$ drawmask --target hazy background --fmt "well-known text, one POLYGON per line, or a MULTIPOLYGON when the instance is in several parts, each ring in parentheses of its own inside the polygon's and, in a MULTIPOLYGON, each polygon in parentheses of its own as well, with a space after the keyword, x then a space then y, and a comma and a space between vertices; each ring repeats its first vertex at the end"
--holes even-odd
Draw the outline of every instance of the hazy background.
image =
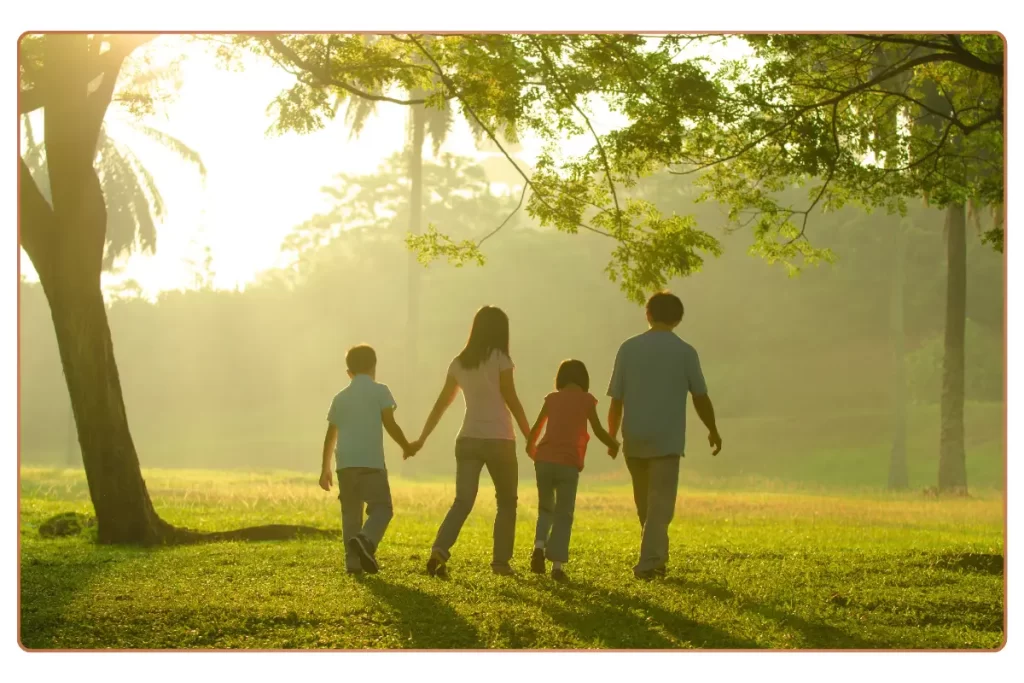
MULTIPOLYGON (((197 52, 184 61, 182 90, 161 124, 201 154, 209 173, 204 185, 172 155, 138 142, 139 155, 155 175, 169 206, 156 255, 133 256, 105 280, 110 322, 129 420, 143 467, 317 470, 331 396, 347 383, 343 356, 349 346, 366 341, 379 352, 378 380, 390 385, 399 405, 399 421, 410 438, 417 436, 449 363, 465 342, 473 312, 485 303, 503 307, 510 317, 517 386, 532 421, 562 359, 575 356, 587 364, 601 415, 607 411, 606 385, 620 341, 645 329, 644 315, 603 273, 614 243, 601 236, 542 231, 523 213, 486 244, 487 266, 455 268, 438 262, 422 272, 418 362, 410 371, 406 357, 408 170, 401 152, 407 141, 403 108, 383 105, 357 141, 338 122, 317 134, 266 139, 266 103, 282 88, 281 74, 252 64, 243 77, 216 69, 208 54, 197 52), (237 92, 215 109, 202 104, 230 82, 237 92)), ((635 189, 663 209, 698 215, 698 226, 723 239, 724 257, 709 260, 700 274, 671 284, 687 309, 679 334, 698 348, 726 444, 717 459, 710 456, 703 427, 691 410, 682 479, 693 486, 885 487, 892 423, 891 284, 900 267, 906 282, 902 305, 907 338, 910 479, 915 489, 933 485, 937 472, 945 274, 943 213, 914 204, 908 217, 906 260, 895 263, 892 239, 898 219, 851 210, 812 219, 811 240, 834 248, 840 260, 794 277, 747 254, 749 233, 723 234, 724 216, 717 206, 693 203, 696 194, 683 178, 657 175, 635 189)), ((969 237, 966 424, 968 481, 974 490, 1003 486, 1003 257, 969 237)), ((20 305, 21 456, 26 465, 79 465, 78 449, 48 307, 23 254, 20 305)), ((518 201, 515 176, 494 153, 480 153, 460 123, 425 171, 425 220, 455 239, 479 238, 501 223, 518 201)), ((406 477, 444 477, 455 471, 452 443, 464 411, 459 398, 419 456, 407 463, 388 441, 388 468, 406 477)), ((625 465, 609 460, 595 439, 588 455, 584 484, 625 479, 625 465)), ((151 50, 175 52, 174 40, 160 39, 151 50)), ((532 145, 527 139, 517 153, 528 164, 532 145)), ((530 482, 525 453, 521 454, 521 476, 530 482)))

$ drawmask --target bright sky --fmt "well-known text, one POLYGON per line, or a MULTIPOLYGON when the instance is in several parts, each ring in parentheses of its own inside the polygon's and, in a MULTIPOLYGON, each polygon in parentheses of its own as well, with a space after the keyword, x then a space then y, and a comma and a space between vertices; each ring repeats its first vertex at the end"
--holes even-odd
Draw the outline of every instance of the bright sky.
MULTIPOLYGON (((196 169, 172 153, 133 132, 128 114, 112 109, 106 118, 110 136, 129 145, 154 176, 168 211, 158 230, 156 255, 141 254, 130 257, 121 276, 105 276, 110 284, 129 277, 139 282, 149 297, 162 290, 189 287, 193 277, 188 261, 202 262, 204 244, 211 248, 216 288, 244 287, 260 271, 280 264, 280 242, 291 229, 327 207, 320 189, 339 173, 369 173, 405 145, 407 107, 382 102, 357 139, 351 139, 341 116, 321 131, 305 135, 268 136, 266 132, 273 120, 266 107, 280 91, 290 85, 292 77, 268 61, 249 57, 244 72, 221 70, 209 49, 178 36, 164 36, 145 47, 157 64, 183 54, 182 85, 174 101, 144 122, 177 138, 200 154, 208 171, 204 186, 196 169)), ((442 151, 481 158, 466 123, 459 118, 442 151)), ((518 157, 530 163, 539 150, 539 140, 526 138, 518 157)), ((584 152, 591 143, 585 138, 566 142, 567 152, 584 152)), ((30 261, 22 251, 21 271, 29 280, 37 280, 30 261)), ((592 117, 599 132, 614 124, 607 115, 592 117)), ((429 144, 424 147, 425 156, 432 152, 429 144)), ((34 129, 41 134, 41 119, 34 129)))

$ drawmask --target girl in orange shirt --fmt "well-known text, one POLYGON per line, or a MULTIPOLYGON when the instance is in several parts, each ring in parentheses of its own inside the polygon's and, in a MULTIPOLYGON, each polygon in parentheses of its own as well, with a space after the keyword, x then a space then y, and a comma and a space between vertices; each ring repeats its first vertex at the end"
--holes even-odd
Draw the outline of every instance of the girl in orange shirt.
POLYGON ((596 411, 597 399, 589 393, 589 375, 585 365, 580 360, 565 360, 559 367, 555 383, 557 390, 548 395, 529 436, 527 451, 535 463, 539 503, 535 546, 531 560, 531 571, 541 574, 546 572, 545 559, 552 561, 552 578, 561 582, 569 580, 562 567, 567 560, 579 475, 582 470, 589 437, 587 427, 588 422, 596 437, 608 447, 611 458, 617 455, 619 444, 604 429, 596 411), (538 440, 546 425, 543 438, 538 440))

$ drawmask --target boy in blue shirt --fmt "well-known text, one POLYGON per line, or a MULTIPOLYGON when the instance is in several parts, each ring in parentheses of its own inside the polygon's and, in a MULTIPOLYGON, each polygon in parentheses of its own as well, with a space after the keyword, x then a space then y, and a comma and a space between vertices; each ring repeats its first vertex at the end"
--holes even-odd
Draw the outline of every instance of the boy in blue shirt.
POLYGON ((708 440, 716 456, 723 444, 716 426, 714 412, 696 350, 673 332, 683 318, 684 309, 681 300, 670 292, 659 292, 650 298, 646 307, 649 330, 625 341, 618 351, 608 391, 611 401, 608 432, 614 440, 621 425, 623 432, 623 451, 632 482, 635 503, 642 529, 640 557, 634 569, 636 578, 649 579, 665 574, 669 547, 668 527, 673 518, 678 486, 680 456, 684 456, 687 394, 692 395, 695 411, 709 431, 708 440))
POLYGON ((351 383, 334 397, 328 415, 329 422, 323 448, 320 487, 329 492, 332 484, 331 453, 335 452, 341 509, 343 538, 346 544, 346 568, 348 573, 357 574, 362 572, 377 573, 379 567, 375 554, 393 514, 393 510, 383 448, 383 429, 409 455, 409 443, 394 418, 396 404, 388 387, 375 381, 376 353, 368 344, 350 348, 346 355, 346 364, 351 383), (367 519, 363 523, 364 504, 367 519))

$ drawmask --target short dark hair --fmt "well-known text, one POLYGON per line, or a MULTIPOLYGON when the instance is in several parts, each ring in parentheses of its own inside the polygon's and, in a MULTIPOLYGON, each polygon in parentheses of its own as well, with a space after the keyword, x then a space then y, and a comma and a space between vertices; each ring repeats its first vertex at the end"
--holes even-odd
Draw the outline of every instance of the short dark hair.
POLYGON ((589 375, 585 364, 581 361, 573 359, 568 359, 561 363, 558 370, 555 383, 556 389, 560 390, 570 384, 575 384, 581 387, 585 391, 589 391, 589 375))
POLYGON ((347 369, 354 374, 361 374, 368 373, 374 369, 377 363, 377 359, 375 351, 371 346, 364 344, 351 347, 347 352, 345 358, 347 369))
POLYGON ((668 291, 664 291, 653 294, 649 299, 646 305, 646 310, 653 322, 669 325, 675 325, 682 321, 684 313, 684 308, 680 298, 668 291))

